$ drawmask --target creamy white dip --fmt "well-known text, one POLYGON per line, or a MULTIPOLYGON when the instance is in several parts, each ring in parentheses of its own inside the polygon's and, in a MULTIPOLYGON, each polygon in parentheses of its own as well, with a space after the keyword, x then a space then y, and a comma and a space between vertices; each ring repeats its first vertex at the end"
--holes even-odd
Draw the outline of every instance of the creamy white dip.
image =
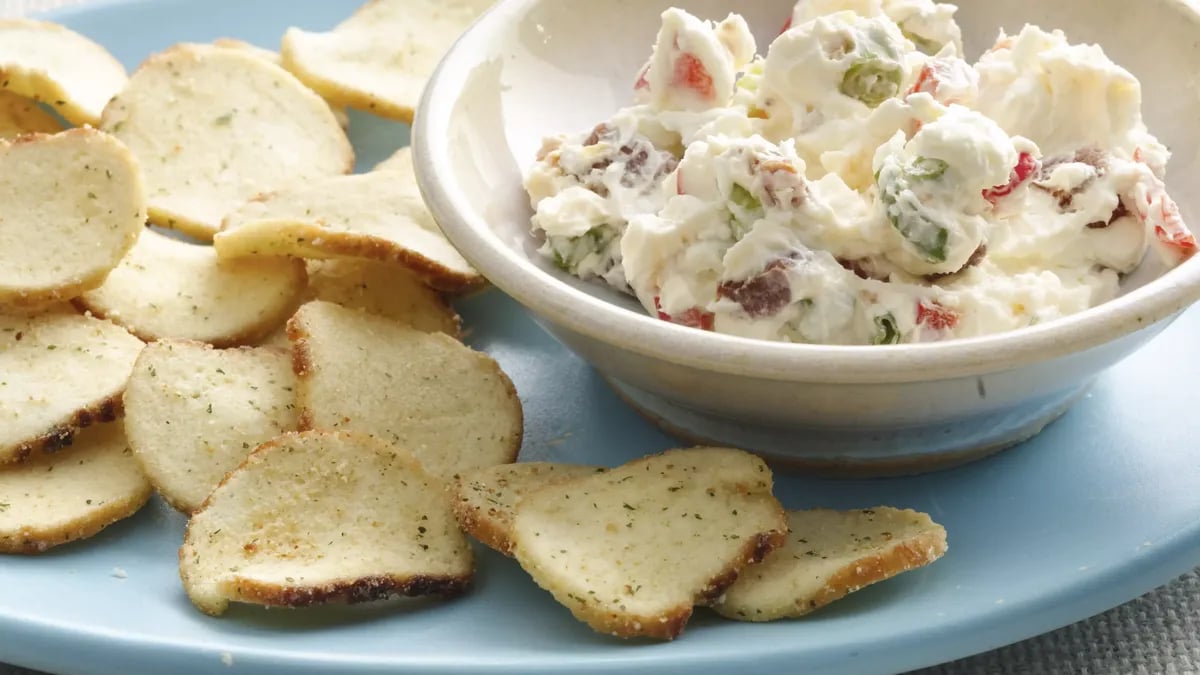
POLYGON ((924 342, 1002 332, 1076 313, 1115 297, 1121 275, 1135 270, 1151 247, 1171 266, 1193 255, 1197 245, 1161 182, 1169 154, 1142 123, 1140 83, 1094 45, 1071 45, 1063 34, 1028 25, 1016 36, 1003 35, 974 65, 964 61, 954 6, 925 0, 801 0, 784 30, 761 57, 745 20, 732 14, 721 22, 704 21, 678 9, 666 10, 651 56, 634 80, 634 104, 587 132, 549 138, 525 181, 543 254, 569 273, 634 294, 651 314, 664 320, 746 337, 806 343, 865 345, 924 342))

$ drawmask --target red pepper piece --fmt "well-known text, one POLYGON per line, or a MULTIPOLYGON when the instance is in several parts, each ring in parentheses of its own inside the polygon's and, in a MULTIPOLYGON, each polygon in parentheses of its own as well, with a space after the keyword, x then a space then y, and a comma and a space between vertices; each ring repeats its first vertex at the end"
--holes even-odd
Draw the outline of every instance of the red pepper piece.
POLYGON ((953 329, 961 318, 957 312, 934 301, 920 302, 917 309, 917 323, 925 325, 934 330, 944 330, 953 329))
POLYGON ((994 205, 1002 198, 1008 196, 1020 185, 1032 177, 1038 168, 1038 162, 1030 153, 1020 153, 1017 164, 1010 175, 1010 179, 1007 184, 984 190, 982 194, 985 199, 994 205))
POLYGON ((704 99, 713 99, 715 95, 715 89, 712 77, 698 57, 686 52, 680 54, 675 61, 672 84, 677 86, 681 86, 691 89, 704 99))
POLYGON ((661 307, 660 298, 656 296, 653 301, 659 319, 685 326, 710 331, 714 331, 715 315, 698 307, 690 308, 678 316, 673 316, 663 311, 661 307))

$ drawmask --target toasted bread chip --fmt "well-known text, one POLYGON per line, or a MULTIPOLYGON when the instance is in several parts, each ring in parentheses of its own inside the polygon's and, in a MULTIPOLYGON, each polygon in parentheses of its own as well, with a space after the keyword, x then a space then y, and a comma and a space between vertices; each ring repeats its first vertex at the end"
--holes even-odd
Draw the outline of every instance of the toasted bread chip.
POLYGON ((23 460, 36 451, 53 451, 70 445, 76 431, 97 422, 113 421, 122 414, 122 395, 134 363, 144 344, 126 331, 107 321, 75 314, 51 314, 24 317, 0 316, 0 464, 23 460))
POLYGON ((54 135, 28 135, 12 141, 0 141, 0 191, 4 195, 0 202, 0 304, 33 305, 69 299, 81 292, 99 286, 135 242, 146 219, 146 197, 140 169, 129 151, 112 137, 91 129, 74 129, 54 135))
POLYGON ((348 173, 353 166, 353 151, 345 134, 322 99, 281 68, 261 58, 236 50, 209 45, 181 44, 148 58, 132 76, 126 89, 105 108, 100 127, 124 140, 146 169, 150 219, 157 225, 179 230, 201 239, 211 239, 225 214, 256 194, 318 177, 348 173))
POLYGON ((362 260, 308 260, 309 300, 322 300, 388 317, 424 332, 441 332, 456 338, 461 334, 461 319, 441 296, 424 284, 406 269, 398 265, 362 260))
POLYGON ((291 352, 292 344, 287 333, 287 327, 286 323, 284 325, 272 332, 257 343, 256 347, 279 349, 291 352))
POLYGON ((454 519, 441 481, 427 474, 410 454, 368 436, 344 432, 309 432, 285 435, 262 445, 226 478, 191 519, 180 554, 180 572, 186 592, 201 612, 220 615, 231 601, 273 606, 308 606, 336 600, 364 602, 396 595, 456 595, 468 589, 475 568, 470 546, 454 519))
POLYGON ((0 22, 0 87, 22 96, 51 105, 66 119, 76 125, 97 124, 105 105, 128 83, 124 67, 101 46, 85 37, 58 24, 24 19, 7 19, 0 22))
POLYGON ((80 305, 95 314, 123 326, 145 341, 169 338, 198 340, 222 347, 245 344, 258 340, 283 324, 301 303, 306 286, 304 261, 288 258, 219 260, 212 247, 192 244, 146 229, 132 250, 99 288, 85 293, 77 300, 80 305))
POLYGON ((262 196, 241 206, 225 219, 222 230, 213 240, 221 257, 265 255, 290 255, 316 259, 344 257, 399 263, 409 268, 430 286, 445 291, 460 291, 483 283, 480 275, 449 242, 428 211, 415 185, 398 177, 398 172, 381 171, 319 180, 262 196))
POLYGON ((289 352, 260 348, 218 350, 202 343, 166 340, 149 345, 137 359, 125 395, 125 428, 132 448, 153 485, 168 503, 185 513, 195 511, 230 470, 234 469, 259 445, 297 427, 294 382, 289 352))
POLYGON ((52 134, 61 131, 63 127, 55 117, 41 108, 36 102, 0 88, 0 139, 12 139, 27 133, 41 133, 52 134))
POLYGON ((111 524, 134 514, 150 497, 152 489, 130 452, 120 424, 109 423, 97 425, 80 434, 71 448, 57 453, 38 456, 23 464, 0 468, 0 553, 37 554, 59 545, 93 536, 111 524))
MULTIPOLYGON (((219 47, 238 50, 265 60, 275 65, 282 66, 282 59, 279 53, 242 40, 229 38, 219 38, 213 41, 214 45, 219 47)), ((349 129, 349 117, 348 112, 344 106, 338 106, 330 104, 331 109, 340 126, 344 129, 349 129)))
POLYGON ((820 509, 788 512, 790 534, 784 547, 768 555, 762 563, 746 571, 713 608, 727 618, 755 622, 802 616, 864 587, 936 561, 947 551, 946 533, 943 527, 933 522, 927 514, 888 507, 878 507, 873 509, 846 511, 820 509))
POLYGON ((463 471, 515 461, 521 443, 523 422, 521 405, 512 383, 494 360, 445 335, 420 332, 391 319, 317 300, 303 306, 289 322, 289 335, 293 341, 301 429, 344 429, 368 433, 412 452, 430 473, 448 479, 463 471))
POLYGON ((380 116, 410 122, 424 86, 444 53, 467 27, 492 4, 491 0, 371 0, 329 32, 317 33, 291 28, 285 33, 282 44, 282 56, 285 67, 331 102, 369 111, 380 116))
POLYGON ((517 503, 528 493, 558 481, 574 479, 606 471, 601 467, 543 462, 523 462, 495 466, 466 472, 458 476, 455 482, 454 508, 456 517, 465 531, 485 545, 506 555, 512 556, 512 522, 517 503))
POLYGON ((404 182, 409 184, 416 185, 416 177, 411 150, 411 146, 406 146, 399 149, 386 159, 378 163, 372 170, 376 172, 387 171, 395 172, 401 175, 404 182))
POLYGON ((784 510, 772 495, 772 474, 763 461, 743 451, 718 448, 697 448, 670 451, 635 461, 602 474, 558 482, 527 494, 518 503, 512 526, 513 554, 538 585, 549 591, 579 619, 597 631, 625 638, 642 636, 669 640, 681 634, 696 605, 714 602, 738 577, 740 571, 784 543, 787 527, 784 510))

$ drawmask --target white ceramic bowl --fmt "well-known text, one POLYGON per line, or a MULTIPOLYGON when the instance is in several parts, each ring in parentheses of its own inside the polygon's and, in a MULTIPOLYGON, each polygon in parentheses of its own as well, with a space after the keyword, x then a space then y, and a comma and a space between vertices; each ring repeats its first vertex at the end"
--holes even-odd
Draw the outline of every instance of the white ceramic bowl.
MULTIPOLYGON (((1200 256, 1164 275, 1148 267, 1124 280, 1122 297, 1087 312, 1019 331, 946 343, 869 347, 816 346, 761 342, 681 327, 649 317, 634 300, 602 286, 573 279, 537 255, 529 230, 530 209, 521 181, 545 135, 587 129, 630 101, 632 79, 647 55, 664 8, 679 5, 704 18, 720 18, 735 8, 746 16, 764 50, 790 12, 791 0, 734 3, 727 0, 505 0, 472 27, 447 55, 427 89, 414 129, 416 163, 422 191, 447 235, 494 284, 526 306, 546 328, 603 374, 626 400, 666 428, 691 440, 741 446, 817 471, 880 474, 926 470, 979 457, 1030 437, 1069 408, 1099 373, 1143 345, 1200 296, 1200 256)), ((993 41, 1000 27, 1015 33, 1026 22, 1065 30, 1072 41, 1099 42, 1113 59, 1142 79, 1147 124, 1173 151, 1168 184, 1188 221, 1200 223, 1200 193, 1191 188, 1200 176, 1200 99, 1195 72, 1200 63, 1200 14, 1181 0, 1120 0, 963 2, 958 16, 971 59, 993 41)))

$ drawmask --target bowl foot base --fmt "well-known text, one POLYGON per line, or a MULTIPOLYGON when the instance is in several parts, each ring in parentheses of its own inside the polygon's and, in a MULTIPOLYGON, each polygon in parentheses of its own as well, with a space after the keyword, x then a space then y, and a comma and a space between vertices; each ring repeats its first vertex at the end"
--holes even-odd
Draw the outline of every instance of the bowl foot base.
POLYGON ((1004 411, 941 424, 895 429, 838 429, 807 427, 769 427, 728 419, 680 406, 654 394, 605 376, 607 382, 620 398, 651 422, 668 433, 692 444, 726 446, 745 449, 761 456, 781 471, 818 476, 860 478, 912 475, 954 467, 983 458, 1032 438, 1063 414, 1087 392, 1091 382, 1004 411))

